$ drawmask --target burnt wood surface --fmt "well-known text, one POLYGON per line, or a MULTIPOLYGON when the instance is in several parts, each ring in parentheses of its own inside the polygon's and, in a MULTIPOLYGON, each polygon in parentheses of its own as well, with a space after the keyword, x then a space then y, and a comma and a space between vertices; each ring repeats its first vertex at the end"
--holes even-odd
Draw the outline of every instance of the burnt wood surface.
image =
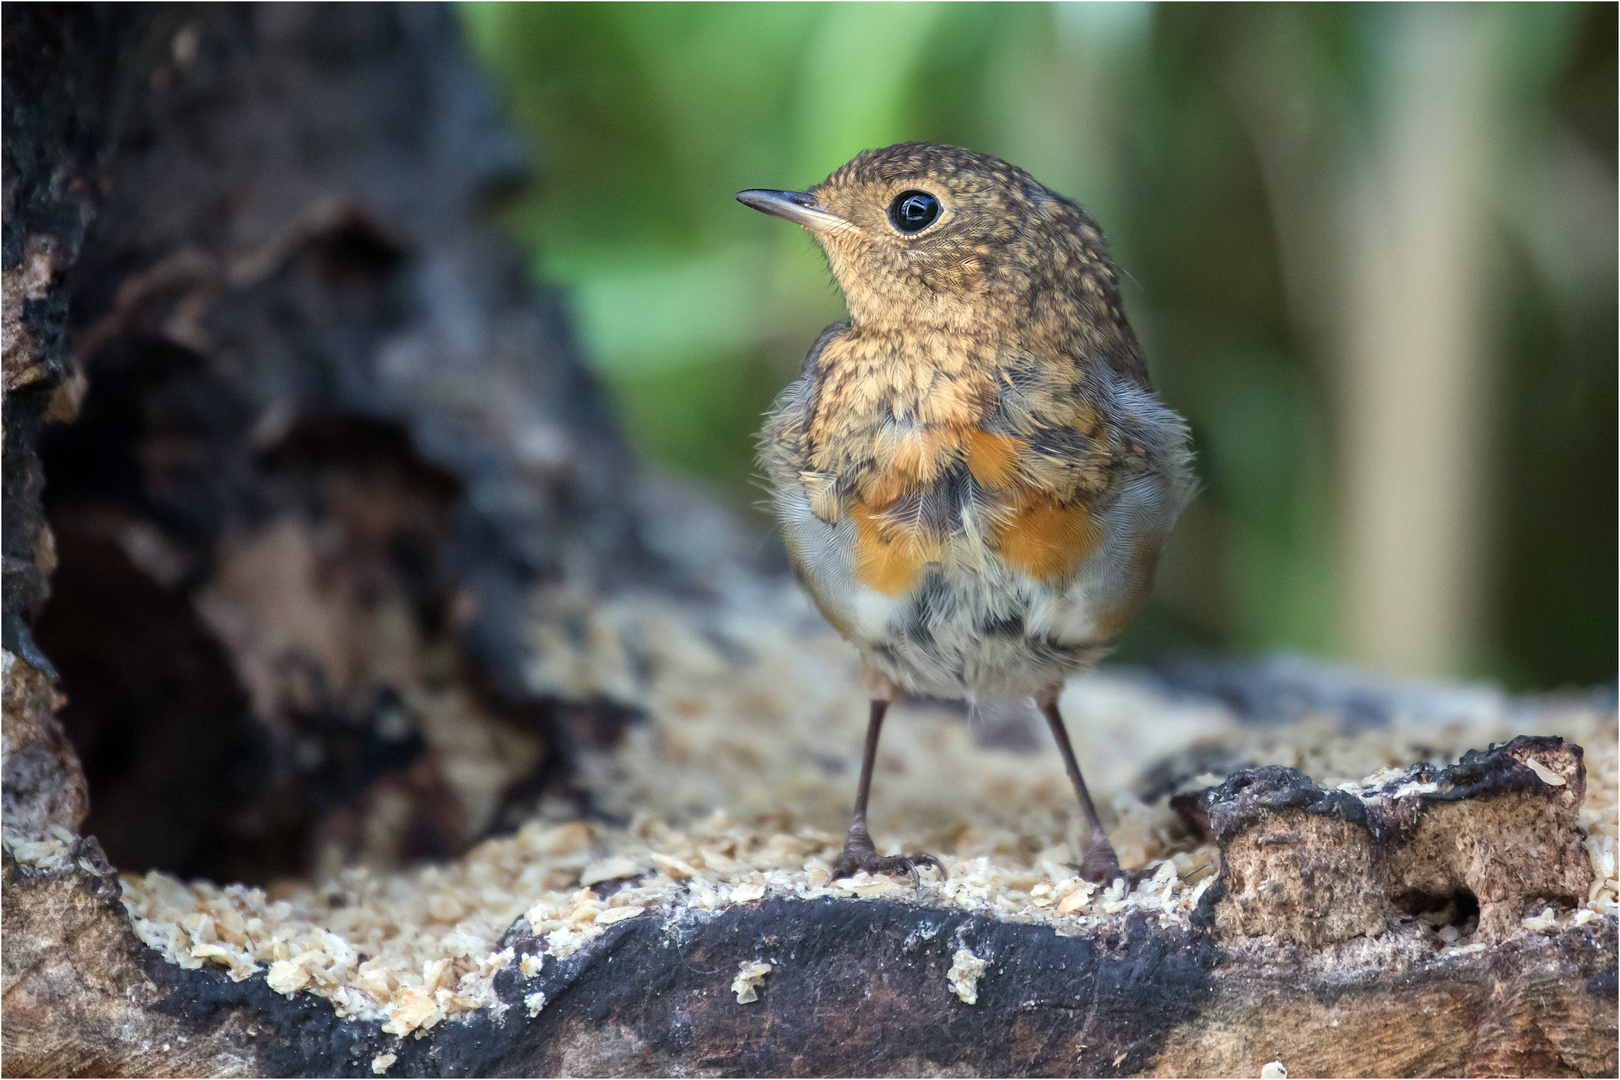
MULTIPOLYGON (((1253 1075, 1266 1061, 1281 1060, 1297 1075, 1609 1075, 1616 1069, 1616 922, 1610 917, 1539 933, 1504 924, 1484 949, 1446 954, 1370 875, 1362 892, 1314 897, 1297 886, 1348 880, 1368 851, 1294 819, 1302 810, 1336 826, 1359 820, 1296 772, 1270 769, 1237 776, 1204 796, 1224 843, 1220 886, 1207 890, 1190 926, 1165 926, 1144 914, 1124 915, 1085 937, 940 907, 890 901, 777 899, 710 912, 679 906, 619 922, 587 947, 524 978, 514 966, 496 978, 504 1014, 442 1024, 420 1038, 386 1035, 378 1022, 341 1021, 323 999, 273 993, 259 976, 236 983, 218 970, 182 971, 133 940, 116 902, 116 879, 91 840, 83 841, 72 870, 43 873, 5 861, 8 934, 29 944, 7 944, 7 1062, 12 1073, 232 1073, 274 1075, 370 1075, 377 1056, 392 1053, 388 1075, 1253 1075), (987 962, 972 1005, 952 994, 946 977, 958 948, 987 962), (1310 868, 1277 888, 1254 851, 1278 851, 1310 868), (772 964, 754 1002, 739 1003, 731 982, 742 965, 772 964), (1361 915, 1374 902, 1373 920, 1335 938, 1320 932, 1339 908, 1361 915), (1268 906, 1270 923, 1245 926, 1242 910, 1268 906), (526 1004, 538 992, 546 1004, 533 1015, 526 1004)), ((1456 847, 1560 790, 1532 788, 1520 759, 1530 749, 1577 790, 1583 781, 1577 750, 1544 739, 1519 741, 1437 774, 1447 804, 1472 815, 1446 843, 1456 847)), ((1404 795, 1382 810, 1405 827, 1368 834, 1373 862, 1389 866, 1420 831, 1424 795, 1404 795)), ((1521 885, 1534 855, 1515 843, 1489 870, 1521 885)), ((1526 911, 1585 886, 1544 874, 1526 911)), ((538 948, 521 919, 506 939, 521 954, 538 948)), ((1473 880, 1482 895, 1493 895, 1494 880, 1473 880)))
MULTIPOLYGON (((51 770, 86 773, 95 798, 53 811, 58 825, 87 824, 120 865, 255 882, 308 871, 322 846, 353 850, 378 792, 404 790, 415 809, 392 858, 444 857, 519 819, 547 794, 581 798, 567 784, 576 742, 615 722, 612 708, 538 698, 525 687, 522 617, 536 588, 591 590, 640 581, 681 588, 682 569, 651 552, 627 448, 572 339, 557 295, 528 287, 521 260, 491 225, 490 213, 528 170, 487 89, 462 55, 453 14, 437 6, 17 6, 6 13, 5 649, 67 699, 38 702, 35 764, 45 769, 61 727, 79 752, 51 770), (524 747, 492 822, 455 790, 433 739, 396 722, 412 694, 456 695, 466 719, 524 747)), ((38 814, 16 802, 25 787, 8 776, 8 813, 38 814)))

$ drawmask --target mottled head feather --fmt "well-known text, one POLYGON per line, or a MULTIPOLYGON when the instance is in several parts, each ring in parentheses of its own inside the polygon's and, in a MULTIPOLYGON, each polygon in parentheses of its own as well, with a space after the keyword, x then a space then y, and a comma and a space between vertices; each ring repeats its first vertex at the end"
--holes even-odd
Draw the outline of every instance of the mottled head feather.
POLYGON ((1100 228, 1082 206, 1042 185, 1027 172, 990 155, 940 144, 906 143, 862 152, 809 191, 819 205, 853 226, 814 231, 843 292, 856 328, 934 327, 954 334, 1021 343, 1035 352, 1093 356, 1134 377, 1145 377, 1139 349, 1125 322, 1116 278, 1100 228), (940 200, 941 216, 918 234, 905 234, 890 221, 889 208, 898 194, 915 188, 940 200))

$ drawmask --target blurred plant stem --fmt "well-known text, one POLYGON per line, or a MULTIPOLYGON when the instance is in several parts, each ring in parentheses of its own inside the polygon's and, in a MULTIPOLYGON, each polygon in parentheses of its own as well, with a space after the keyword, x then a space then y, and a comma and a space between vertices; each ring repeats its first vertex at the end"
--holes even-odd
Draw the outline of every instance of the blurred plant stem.
POLYGON ((1338 200, 1344 287, 1340 350, 1339 508, 1346 652, 1357 661, 1417 673, 1475 667, 1482 648, 1487 546, 1484 496, 1491 468, 1489 386, 1496 333, 1488 318, 1490 200, 1484 179, 1499 166, 1500 148, 1484 110, 1504 59, 1489 39, 1490 25, 1467 8, 1412 6, 1389 18, 1370 138, 1351 152, 1338 200))

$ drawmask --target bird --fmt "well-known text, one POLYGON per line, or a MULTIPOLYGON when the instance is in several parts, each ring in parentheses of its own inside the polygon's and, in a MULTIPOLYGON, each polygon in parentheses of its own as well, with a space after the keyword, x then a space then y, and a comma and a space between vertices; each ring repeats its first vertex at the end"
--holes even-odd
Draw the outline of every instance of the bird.
POLYGON ((738 202, 804 227, 818 244, 844 297, 848 317, 825 328, 766 416, 758 446, 775 516, 796 577, 827 621, 860 652, 870 711, 851 825, 831 875, 910 874, 916 888, 919 865, 947 872, 934 854, 881 856, 868 831, 867 808, 884 717, 900 692, 984 704, 1035 701, 1052 732, 1081 810, 1079 875, 1103 883, 1121 875, 1119 863, 1081 774, 1058 703, 1068 677, 1093 668, 1142 603, 1153 579, 1162 545, 1195 489, 1188 424, 1154 395, 1140 345, 1125 316, 1116 270, 1100 227, 1086 209, 997 157, 943 144, 910 142, 864 151, 806 191, 751 189, 736 194, 738 202))

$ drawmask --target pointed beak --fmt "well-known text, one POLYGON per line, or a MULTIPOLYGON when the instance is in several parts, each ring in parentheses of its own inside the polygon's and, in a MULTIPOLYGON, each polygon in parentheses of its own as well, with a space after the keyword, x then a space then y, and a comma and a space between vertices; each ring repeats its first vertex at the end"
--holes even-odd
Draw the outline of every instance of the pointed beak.
POLYGON ((822 208, 813 196, 805 192, 758 189, 740 191, 735 197, 739 202, 765 213, 780 217, 815 231, 836 228, 848 231, 853 228, 850 222, 822 208))

